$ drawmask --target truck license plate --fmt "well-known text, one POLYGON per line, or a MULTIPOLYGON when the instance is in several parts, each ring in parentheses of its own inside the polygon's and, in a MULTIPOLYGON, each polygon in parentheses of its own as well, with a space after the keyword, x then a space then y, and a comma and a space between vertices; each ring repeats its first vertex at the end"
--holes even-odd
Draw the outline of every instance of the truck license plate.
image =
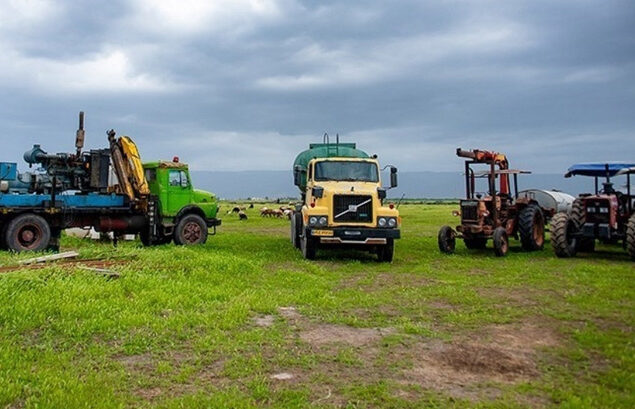
POLYGON ((312 235, 315 236, 333 236, 333 231, 331 230, 314 230, 316 229, 312 230, 312 235))

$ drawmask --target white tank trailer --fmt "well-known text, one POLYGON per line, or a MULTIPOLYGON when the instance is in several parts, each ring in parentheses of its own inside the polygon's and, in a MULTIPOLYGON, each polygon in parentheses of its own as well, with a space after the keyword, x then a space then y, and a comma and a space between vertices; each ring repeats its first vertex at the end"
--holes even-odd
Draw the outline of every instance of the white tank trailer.
POLYGON ((550 219, 554 214, 562 212, 569 214, 571 212, 572 204, 576 197, 560 191, 552 190, 530 189, 519 191, 519 197, 526 197, 535 200, 543 210, 544 213, 547 219, 550 219))

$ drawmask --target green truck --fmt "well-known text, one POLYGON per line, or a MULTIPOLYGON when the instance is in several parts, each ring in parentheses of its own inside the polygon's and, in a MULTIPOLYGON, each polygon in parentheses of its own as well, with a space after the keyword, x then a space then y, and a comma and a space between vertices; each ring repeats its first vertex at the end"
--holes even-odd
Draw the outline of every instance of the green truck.
POLYGON ((140 234, 141 239, 146 245, 167 243, 172 240, 177 244, 197 244, 206 242, 209 227, 216 233, 216 227, 221 224, 221 220, 217 219, 218 205, 215 195, 209 192, 193 188, 187 164, 174 161, 168 161, 149 162, 143 164, 144 176, 149 187, 150 195, 157 198, 159 216, 161 221, 157 226, 153 239, 150 234, 140 234))

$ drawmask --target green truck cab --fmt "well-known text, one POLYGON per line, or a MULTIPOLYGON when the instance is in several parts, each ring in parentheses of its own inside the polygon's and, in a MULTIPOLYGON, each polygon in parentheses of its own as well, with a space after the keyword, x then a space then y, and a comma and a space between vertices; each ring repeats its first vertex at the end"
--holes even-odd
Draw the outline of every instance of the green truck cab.
POLYGON ((148 209, 149 216, 159 218, 158 222, 149 224, 156 227, 152 231, 141 235, 142 242, 147 245, 169 243, 172 239, 177 244, 201 244, 206 242, 210 228, 213 229, 211 234, 216 234, 216 227, 221 224, 221 220, 217 218, 218 208, 217 199, 213 193, 193 188, 188 165, 180 162, 176 158, 172 161, 166 161, 148 162, 143 164, 144 174, 150 191, 150 195, 157 199, 149 202, 151 206, 155 202, 157 209, 148 209))

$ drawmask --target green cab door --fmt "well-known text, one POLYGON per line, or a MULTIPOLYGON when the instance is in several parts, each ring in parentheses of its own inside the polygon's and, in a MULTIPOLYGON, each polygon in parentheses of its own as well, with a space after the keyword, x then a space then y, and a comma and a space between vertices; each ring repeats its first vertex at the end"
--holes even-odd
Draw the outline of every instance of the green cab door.
POLYGON ((175 169, 170 169, 168 172, 167 201, 167 205, 164 209, 164 213, 174 216, 185 206, 190 203, 192 189, 188 174, 188 173, 183 170, 175 169))

